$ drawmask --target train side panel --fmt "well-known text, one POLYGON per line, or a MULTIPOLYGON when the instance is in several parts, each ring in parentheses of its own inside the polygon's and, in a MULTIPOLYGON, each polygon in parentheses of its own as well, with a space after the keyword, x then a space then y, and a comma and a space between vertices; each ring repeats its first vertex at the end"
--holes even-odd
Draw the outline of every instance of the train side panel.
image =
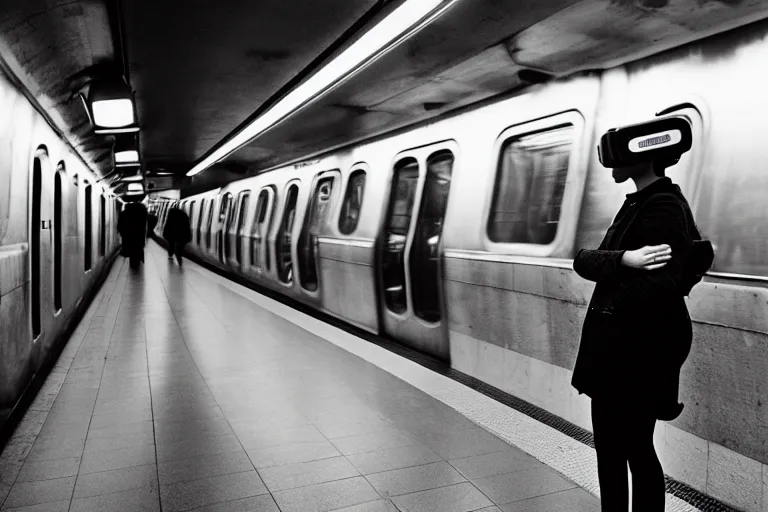
MULTIPOLYGON (((64 331, 75 318, 76 308, 101 274, 116 245, 114 237, 114 216, 106 215, 103 228, 100 215, 101 186, 94 186, 92 212, 93 226, 91 230, 94 253, 89 274, 84 272, 83 249, 82 200, 78 201, 78 189, 72 185, 74 175, 95 184, 96 178, 59 138, 24 96, 4 75, 0 75, 0 109, 5 115, 0 121, 0 257, 0 345, 0 421, 4 421, 64 331)), ((111 198, 105 198, 105 206, 114 204, 111 198)))

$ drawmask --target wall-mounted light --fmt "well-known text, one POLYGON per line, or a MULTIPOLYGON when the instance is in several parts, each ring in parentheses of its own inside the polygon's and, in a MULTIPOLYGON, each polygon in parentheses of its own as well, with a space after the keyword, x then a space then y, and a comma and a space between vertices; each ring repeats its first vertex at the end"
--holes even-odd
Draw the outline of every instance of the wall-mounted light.
POLYGON ((139 159, 138 145, 134 135, 122 136, 117 136, 114 147, 114 159, 116 167, 127 166, 135 166, 140 164, 139 159))
POLYGON ((102 79, 91 82, 87 99, 81 94, 81 98, 94 128, 94 132, 99 134, 131 133, 139 130, 134 107, 133 92, 121 77, 120 79, 102 79))

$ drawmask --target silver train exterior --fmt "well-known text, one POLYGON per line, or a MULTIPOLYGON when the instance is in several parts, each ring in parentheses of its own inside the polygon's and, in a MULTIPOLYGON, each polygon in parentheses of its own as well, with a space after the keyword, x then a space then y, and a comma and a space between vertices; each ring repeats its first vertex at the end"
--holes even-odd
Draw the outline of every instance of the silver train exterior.
POLYGON ((656 440, 667 474, 744 510, 760 510, 763 474, 768 475, 768 269, 768 143, 768 67, 768 24, 761 23, 619 67, 564 79, 393 134, 358 143, 257 175, 181 201, 191 218, 193 239, 187 250, 201 258, 369 331, 383 334, 445 360, 455 368, 590 430, 589 399, 576 394, 569 384, 591 286, 572 271, 572 258, 579 247, 596 247, 632 185, 616 185, 597 159, 596 142, 605 129, 647 119, 678 104, 694 126, 694 147, 667 174, 685 190, 703 235, 715 244, 717 256, 711 273, 688 298, 695 336, 692 352, 683 370, 681 396, 687 407, 680 418, 669 424, 658 424, 656 440))
POLYGON ((97 183, 98 178, 57 134, 12 80, 0 72, 0 185, 0 425, 4 424, 7 417, 59 342, 67 342, 62 337, 86 306, 84 299, 98 283, 119 243, 116 233, 116 199, 97 183))

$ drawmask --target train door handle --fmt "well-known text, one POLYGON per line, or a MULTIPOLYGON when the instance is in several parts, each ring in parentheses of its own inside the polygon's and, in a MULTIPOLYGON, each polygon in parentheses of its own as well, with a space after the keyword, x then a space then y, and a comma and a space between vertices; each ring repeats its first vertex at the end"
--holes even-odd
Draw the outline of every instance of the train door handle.
POLYGON ((42 220, 41 223, 41 229, 46 230, 52 229, 51 228, 51 221, 49 220, 42 220))

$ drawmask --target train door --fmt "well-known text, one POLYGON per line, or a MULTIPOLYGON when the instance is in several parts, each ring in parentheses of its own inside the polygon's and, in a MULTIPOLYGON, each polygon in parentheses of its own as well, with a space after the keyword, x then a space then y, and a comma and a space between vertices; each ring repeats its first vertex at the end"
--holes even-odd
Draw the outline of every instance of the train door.
POLYGON ((401 153, 395 161, 389 202, 378 245, 379 282, 382 298, 382 325, 388 334, 436 357, 447 359, 450 354, 443 320, 445 311, 442 289, 441 244, 442 230, 450 189, 452 172, 457 150, 454 142, 445 142, 401 153))
POLYGON ((257 201, 256 208, 251 229, 250 242, 250 267, 252 272, 261 275, 270 271, 270 252, 268 249, 268 237, 272 222, 275 199, 275 189, 271 186, 266 186, 260 192, 257 201))
POLYGON ((232 206, 229 217, 227 233, 228 243, 228 248, 227 261, 230 266, 239 269, 242 262, 242 239, 245 221, 249 207, 250 191, 242 191, 238 196, 237 203, 232 206))
POLYGON ((197 220, 197 224, 195 242, 198 246, 198 247, 202 247, 202 240, 201 238, 203 222, 204 215, 206 211, 205 209, 206 205, 206 200, 204 197, 200 202, 198 209, 197 220))
POLYGON ((231 193, 227 193, 222 196, 220 205, 217 229, 217 245, 219 262, 226 263, 229 252, 229 238, 224 236, 228 231, 231 221, 231 202, 232 197, 231 193))
POLYGON ((323 228, 327 222, 333 203, 333 193, 340 176, 339 171, 331 171, 318 174, 311 192, 299 240, 297 255, 299 262, 299 277, 302 288, 310 292, 316 292, 318 288, 318 238, 322 233, 323 228))
POLYGON ((275 240, 276 268, 278 279, 284 284, 289 285, 293 283, 293 257, 292 253, 293 231, 296 213, 299 191, 299 181, 292 181, 287 185, 284 205, 282 213, 282 217, 277 235, 275 240))

